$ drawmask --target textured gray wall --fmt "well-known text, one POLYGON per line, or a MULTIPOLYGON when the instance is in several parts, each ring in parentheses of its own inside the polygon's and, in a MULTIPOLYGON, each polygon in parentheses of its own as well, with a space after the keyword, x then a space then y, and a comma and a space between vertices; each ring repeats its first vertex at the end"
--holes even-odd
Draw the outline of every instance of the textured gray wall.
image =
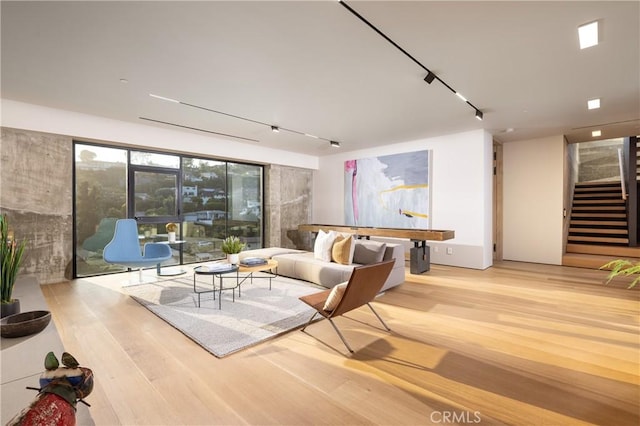
POLYGON ((311 193, 313 182, 313 170, 275 165, 265 167, 265 209, 266 231, 265 246, 272 247, 280 247, 304 249, 309 249, 311 245, 311 236, 309 232, 298 233, 297 228, 299 224, 311 223, 312 214, 311 193))
MULTIPOLYGON (((72 187, 73 141, 71 137, 2 127, 0 143, 1 160, 0 165, 0 212, 6 213, 17 238, 28 240, 20 275, 35 276, 40 284, 59 282, 71 278, 71 267, 73 255, 72 187)), ((265 247, 280 246, 291 248, 310 248, 310 235, 297 234, 297 225, 311 222, 311 192, 313 181, 313 170, 272 165, 265 167, 265 247)))
POLYGON ((7 215, 10 226, 14 231, 16 239, 27 241, 20 275, 35 276, 40 283, 51 283, 63 281, 65 277, 65 270, 70 271, 72 254, 72 139, 68 137, 22 130, 1 128, 0 149, 1 156, 0 169, 1 186, 0 191, 0 210, 7 215))

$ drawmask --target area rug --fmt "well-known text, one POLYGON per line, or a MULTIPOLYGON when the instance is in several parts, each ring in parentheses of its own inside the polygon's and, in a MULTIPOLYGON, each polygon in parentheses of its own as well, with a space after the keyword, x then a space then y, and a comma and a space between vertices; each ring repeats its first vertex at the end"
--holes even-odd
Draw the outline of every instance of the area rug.
MULTIPOLYGON (((219 310, 218 291, 214 302, 213 293, 204 293, 200 295, 201 302, 198 308, 198 295, 193 292, 193 276, 185 276, 169 280, 124 287, 124 289, 132 298, 214 355, 220 358, 267 340, 300 327, 308 321, 314 310, 299 300, 298 297, 320 291, 325 288, 313 284, 284 277, 277 277, 272 280, 272 289, 269 291, 269 280, 265 278, 254 278, 252 283, 248 281, 241 285, 241 298, 235 289, 235 303, 231 290, 223 290, 222 295, 222 308, 219 310)), ((199 292, 211 287, 211 277, 198 277, 198 286, 199 292)))

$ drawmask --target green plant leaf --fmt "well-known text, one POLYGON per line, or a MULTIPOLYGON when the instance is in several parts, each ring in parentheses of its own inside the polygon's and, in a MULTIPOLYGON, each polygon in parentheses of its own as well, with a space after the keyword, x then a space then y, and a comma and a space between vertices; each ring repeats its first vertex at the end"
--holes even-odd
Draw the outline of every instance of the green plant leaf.
MULTIPOLYGON (((635 263, 635 264, 628 260, 622 259, 616 259, 618 260, 613 260, 600 267, 599 269, 604 270, 610 270, 609 275, 608 273, 606 284, 610 283, 615 277, 622 276, 630 276, 636 274, 640 274, 640 262, 635 263)), ((640 275, 630 284, 628 288, 632 288, 640 282, 640 275)))

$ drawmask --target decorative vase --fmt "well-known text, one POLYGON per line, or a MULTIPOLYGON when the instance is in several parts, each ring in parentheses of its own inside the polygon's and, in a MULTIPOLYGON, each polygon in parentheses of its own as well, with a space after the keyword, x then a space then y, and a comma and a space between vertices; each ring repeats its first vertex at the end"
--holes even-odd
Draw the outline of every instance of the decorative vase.
POLYGON ((235 253, 233 254, 228 254, 228 263, 235 265, 237 265, 239 262, 239 254, 235 253))
POLYGON ((20 301, 17 299, 12 299, 14 300, 10 303, 4 303, 0 304, 0 318, 3 318, 7 316, 16 314, 20 313, 20 301))
POLYGON ((176 240, 176 233, 174 232, 169 232, 168 235, 168 241, 171 242, 175 242, 176 240))

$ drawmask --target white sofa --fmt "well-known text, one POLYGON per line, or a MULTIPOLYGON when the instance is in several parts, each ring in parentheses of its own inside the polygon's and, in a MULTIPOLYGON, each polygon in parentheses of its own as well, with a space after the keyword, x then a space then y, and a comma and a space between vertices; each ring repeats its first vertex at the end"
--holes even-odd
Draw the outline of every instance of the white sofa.
MULTIPOLYGON (((321 260, 315 257, 313 252, 276 247, 243 251, 240 255, 240 259, 251 257, 259 257, 277 260, 278 264, 277 273, 283 276, 308 281, 329 288, 348 280, 354 268, 361 265, 361 263, 342 264, 321 260)), ((384 250, 383 260, 395 259, 394 267, 382 288, 383 291, 401 284, 405 281, 405 262, 404 245, 386 243, 382 249, 384 250)), ((365 240, 354 240, 356 245, 384 244, 365 240)))

